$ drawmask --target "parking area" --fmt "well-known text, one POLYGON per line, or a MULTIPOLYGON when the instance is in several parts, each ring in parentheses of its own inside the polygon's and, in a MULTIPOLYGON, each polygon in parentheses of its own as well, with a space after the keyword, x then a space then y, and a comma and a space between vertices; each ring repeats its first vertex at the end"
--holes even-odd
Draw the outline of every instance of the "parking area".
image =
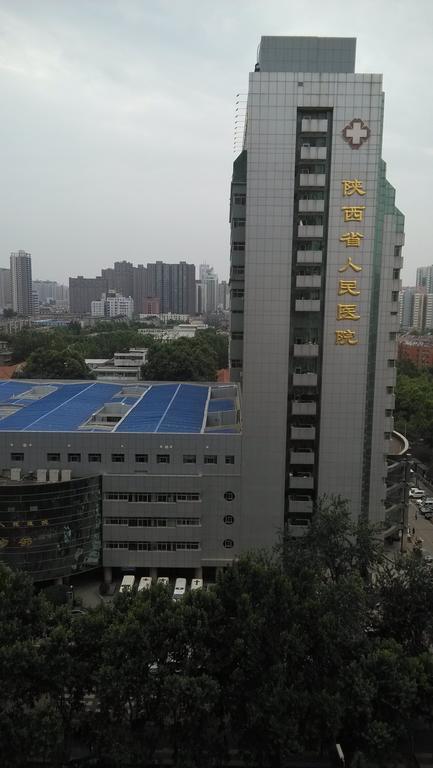
MULTIPOLYGON (((74 599, 76 604, 86 609, 92 609, 103 603, 109 604, 120 592, 123 578, 122 574, 113 580, 107 592, 100 587, 103 582, 103 571, 94 571, 85 575, 81 574, 78 581, 71 580, 74 590, 74 599)), ((202 588, 207 589, 212 586, 212 582, 204 582, 200 579, 192 578, 185 579, 180 577, 162 577, 152 581, 147 577, 132 576, 133 580, 125 581, 124 588, 131 588, 135 591, 148 588, 151 583, 159 582, 166 588, 171 596, 175 599, 192 590, 202 588)))

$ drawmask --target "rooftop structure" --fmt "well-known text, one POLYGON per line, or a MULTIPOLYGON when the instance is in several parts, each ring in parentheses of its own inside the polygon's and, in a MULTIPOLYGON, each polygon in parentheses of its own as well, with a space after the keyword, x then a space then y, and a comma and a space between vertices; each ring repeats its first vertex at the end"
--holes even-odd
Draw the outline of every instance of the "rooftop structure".
POLYGON ((12 380, 0 383, 0 432, 72 432, 187 433, 192 434, 218 430, 222 425, 226 432, 240 432, 236 422, 237 402, 237 390, 234 386, 174 383, 147 384, 132 386, 84 381, 74 383, 22 381, 12 380), (232 423, 226 417, 221 424, 216 422, 215 415, 220 412, 233 415, 234 419, 232 423))

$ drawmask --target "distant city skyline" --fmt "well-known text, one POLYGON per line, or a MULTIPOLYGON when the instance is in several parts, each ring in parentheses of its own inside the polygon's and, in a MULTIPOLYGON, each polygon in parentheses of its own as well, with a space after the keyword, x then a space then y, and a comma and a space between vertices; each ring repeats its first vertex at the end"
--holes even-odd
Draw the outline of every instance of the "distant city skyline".
POLYGON ((0 37, 2 48, 0 91, 3 109, 1 159, 2 164, 0 266, 7 266, 9 253, 20 248, 32 253, 35 276, 64 283, 72 266, 76 274, 96 274, 105 263, 117 260, 177 262, 183 260, 199 266, 205 258, 223 279, 227 277, 229 242, 227 180, 231 176, 232 146, 242 140, 248 72, 255 67, 248 52, 255 50, 261 35, 295 35, 358 36, 360 72, 384 72, 387 101, 382 154, 392 170, 389 181, 399 190, 401 208, 406 212, 406 241, 403 283, 414 283, 416 263, 430 236, 427 209, 433 165, 431 99, 418 97, 430 92, 430 72, 424 61, 431 40, 433 5, 425 0, 410 4, 368 1, 354 17, 341 0, 328 0, 325 14, 319 0, 299 9, 284 0, 257 1, 235 5, 227 0, 178 3, 106 0, 102 2, 38 0, 37 4, 3 0, 0 10, 0 37))

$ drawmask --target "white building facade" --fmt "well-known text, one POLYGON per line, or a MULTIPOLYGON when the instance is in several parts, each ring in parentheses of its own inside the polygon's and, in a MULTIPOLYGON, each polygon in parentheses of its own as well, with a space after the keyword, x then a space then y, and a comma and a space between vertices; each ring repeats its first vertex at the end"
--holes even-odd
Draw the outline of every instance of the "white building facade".
POLYGON ((91 301, 91 313, 92 317, 108 317, 110 318, 122 316, 132 319, 134 311, 134 303, 131 297, 126 298, 120 294, 113 292, 109 292, 106 294, 102 294, 101 301, 91 301))

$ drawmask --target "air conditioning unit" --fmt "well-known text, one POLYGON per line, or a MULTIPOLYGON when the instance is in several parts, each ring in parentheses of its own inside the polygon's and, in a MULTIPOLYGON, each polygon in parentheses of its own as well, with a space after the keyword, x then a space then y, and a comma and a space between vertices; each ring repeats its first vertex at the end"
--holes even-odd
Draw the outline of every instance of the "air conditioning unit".
POLYGON ((71 477, 72 473, 70 469, 62 469, 61 472, 61 481, 63 482, 72 480, 71 479, 71 477))
POLYGON ((13 481, 20 481, 21 479, 21 468, 11 468, 10 473, 10 479, 13 481))
POLYGON ((38 469, 36 472, 36 480, 38 483, 42 483, 47 481, 47 469, 38 469))
POLYGON ((59 480, 59 470, 55 469, 49 469, 49 482, 58 482, 59 480))

